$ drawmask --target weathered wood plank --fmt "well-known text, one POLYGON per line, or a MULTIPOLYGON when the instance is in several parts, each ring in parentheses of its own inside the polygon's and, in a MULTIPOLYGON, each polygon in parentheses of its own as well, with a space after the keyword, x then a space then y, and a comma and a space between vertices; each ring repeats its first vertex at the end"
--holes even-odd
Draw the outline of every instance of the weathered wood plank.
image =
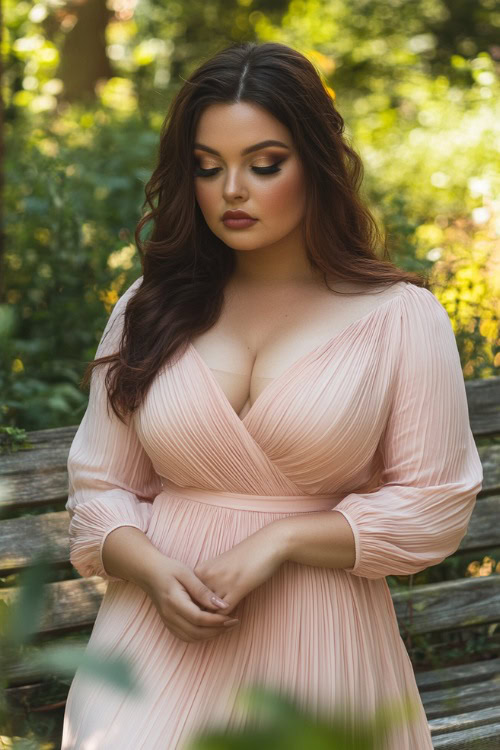
POLYGON ((32 559, 40 554, 44 553, 48 562, 56 566, 69 565, 69 543, 68 530, 70 518, 67 511, 45 513, 38 515, 28 515, 15 518, 2 520, 0 524, 0 572, 2 576, 10 575, 30 565, 32 559))
POLYGON ((480 624, 496 622, 500 621, 500 575, 494 574, 487 577, 467 578, 439 583, 415 586, 410 590, 391 591, 397 617, 404 635, 408 631, 415 634, 458 628, 463 628, 480 624))
POLYGON ((485 681, 485 680, 494 679, 500 682, 500 658, 495 658, 477 662, 470 664, 458 665, 433 669, 428 671, 416 673, 416 681, 420 692, 422 693, 427 690, 433 690, 485 681))
POLYGON ((430 720, 429 725, 431 729, 432 737, 451 732, 461 731, 475 727, 491 724, 495 722, 500 722, 500 704, 475 711, 430 720))
MULTIPOLYGON (((70 443, 76 433, 77 426, 72 425, 62 427, 41 429, 26 432, 28 442, 32 444, 35 450, 42 450, 45 448, 51 448, 54 444, 59 443, 66 445, 70 443)), ((6 473, 7 474, 16 472, 23 464, 23 454, 31 451, 2 452, 2 466, 0 474, 6 473)))
POLYGON ((14 511, 50 505, 57 503, 64 503, 67 498, 68 490, 68 480, 66 468, 55 468, 51 470, 26 470, 25 474, 10 477, 0 476, 0 520, 14 511))
MULTIPOLYGON (((38 643, 30 645, 30 650, 32 662, 27 658, 21 662, 10 664, 6 670, 8 681, 10 687, 21 687, 29 685, 34 685, 39 682, 55 679, 59 675, 48 675, 46 669, 36 666, 34 660, 42 653, 45 648, 60 645, 68 645, 69 642, 77 648, 82 648, 86 646, 90 637, 90 630, 72 634, 70 639, 62 637, 59 635, 53 638, 48 638, 42 643, 38 643)), ((59 676, 62 682, 69 682, 72 676, 68 677, 59 676)))
MULTIPOLYGON (((40 622, 37 632, 43 636, 75 631, 91 626, 94 622, 101 602, 108 584, 105 580, 97 576, 47 583, 44 590, 45 599, 40 622)), ((4 589, 0 589, 0 599, 8 604, 12 604, 17 598, 19 589, 14 587, 4 589)))
POLYGON ((421 697, 428 720, 446 716, 450 716, 494 706, 499 707, 500 684, 498 680, 491 679, 482 682, 439 690, 422 692, 421 697))
POLYGON ((449 734, 442 734, 433 738, 433 744, 434 750, 500 750, 500 722, 495 722, 494 724, 476 727, 457 732, 453 732, 449 734))
POLYGON ((1 454, 0 467, 0 518, 12 510, 33 507, 64 501, 67 497, 68 484, 67 471, 67 460, 71 444, 78 426, 67 427, 27 432, 27 438, 33 445, 33 449, 1 454))
POLYGON ((486 444, 477 446, 483 470, 483 484, 481 492, 479 496, 500 492, 500 444, 490 444, 486 444))
POLYGON ((471 429, 476 437, 482 436, 493 435, 500 432, 500 377, 493 377, 485 379, 477 379, 465 381, 466 392, 469 410, 471 429))
POLYGON ((9 712, 25 715, 27 707, 31 710, 36 707, 66 701, 69 690, 69 679, 57 678, 58 677, 49 678, 45 675, 40 681, 29 684, 10 687, 4 690, 5 697, 7 701, 9 712))
MULTIPOLYGON (((500 493, 486 497, 482 497, 478 498, 471 517, 467 532, 461 542, 457 552, 464 552, 476 550, 485 550, 492 549, 500 546, 500 524, 497 522, 500 517, 500 493)), ((498 462, 499 472, 500 474, 500 451, 499 449, 498 462)))

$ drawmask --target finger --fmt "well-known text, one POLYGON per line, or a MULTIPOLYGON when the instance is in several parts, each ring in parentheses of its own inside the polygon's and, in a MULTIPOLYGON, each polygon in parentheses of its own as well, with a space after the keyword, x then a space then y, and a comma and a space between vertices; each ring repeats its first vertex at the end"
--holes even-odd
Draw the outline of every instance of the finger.
POLYGON ((214 627, 221 626, 225 621, 235 618, 222 613, 203 611, 190 597, 186 591, 179 589, 172 597, 172 604, 178 614, 187 622, 192 626, 203 627, 214 627))
POLYGON ((205 640, 219 636, 238 628, 240 624, 239 621, 233 623, 226 626, 220 626, 216 628, 210 628, 204 627, 200 628, 195 626, 191 626, 186 621, 182 628, 184 633, 190 638, 194 640, 205 640))
POLYGON ((216 637, 226 632, 231 631, 240 625, 239 621, 232 618, 229 620, 227 625, 221 625, 214 627, 206 627, 193 625, 179 614, 175 612, 171 612, 169 616, 169 621, 165 623, 171 632, 182 639, 194 640, 198 641, 216 637))
MULTIPOLYGON (((177 579, 182 586, 186 589, 192 600, 199 605, 211 610, 218 610, 222 612, 229 607, 223 607, 224 603, 217 594, 203 583, 194 572, 194 571, 186 566, 178 572, 177 579)), ((229 604, 227 601, 225 604, 229 604)))

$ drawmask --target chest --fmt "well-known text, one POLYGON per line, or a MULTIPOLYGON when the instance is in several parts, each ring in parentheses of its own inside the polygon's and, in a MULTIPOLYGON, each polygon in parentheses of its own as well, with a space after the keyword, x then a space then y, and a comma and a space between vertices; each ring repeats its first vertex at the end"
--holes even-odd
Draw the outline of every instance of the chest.
POLYGON ((215 325, 192 339, 191 344, 210 371, 236 413, 242 420, 272 381, 280 377, 300 359, 335 336, 398 293, 393 287, 373 294, 350 294, 346 292, 335 294, 328 290, 308 289, 297 291, 284 290, 271 293, 260 290, 253 292, 240 292, 229 288, 226 294, 223 310, 215 325))

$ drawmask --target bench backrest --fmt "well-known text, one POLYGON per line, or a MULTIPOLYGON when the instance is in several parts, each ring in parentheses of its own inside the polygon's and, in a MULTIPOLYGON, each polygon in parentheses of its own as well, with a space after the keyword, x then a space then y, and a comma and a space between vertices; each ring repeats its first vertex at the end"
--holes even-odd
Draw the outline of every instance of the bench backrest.
MULTIPOLYGON (((14 574, 24 569, 36 555, 43 551, 53 566, 70 571, 68 533, 69 516, 64 507, 67 497, 67 457, 77 426, 28 432, 28 439, 34 448, 0 455, 0 577, 14 574), (15 515, 40 507, 45 511, 37 515, 15 515)), ((500 574, 489 575, 415 586, 409 585, 391 591, 402 635, 452 629, 500 621, 500 574)), ((457 552, 465 553, 484 552, 500 546, 500 443, 486 439, 500 436, 500 377, 465 381, 471 426, 484 469, 484 483, 471 519, 468 531, 457 552)), ((107 584, 102 578, 96 577, 61 580, 47 585, 48 603, 39 632, 45 636, 89 628, 94 621, 107 584)), ((14 588, 0 590, 0 600, 9 601, 17 594, 14 588)))

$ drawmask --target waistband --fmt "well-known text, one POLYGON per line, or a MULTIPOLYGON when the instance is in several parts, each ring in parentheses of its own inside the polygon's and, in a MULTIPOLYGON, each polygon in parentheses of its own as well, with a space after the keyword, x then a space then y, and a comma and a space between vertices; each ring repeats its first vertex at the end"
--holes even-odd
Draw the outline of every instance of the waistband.
POLYGON ((191 487, 183 487, 176 484, 169 479, 161 477, 163 489, 160 494, 169 494, 212 505, 243 510, 267 512, 302 512, 326 510, 330 510, 334 507, 343 499, 344 495, 332 493, 311 495, 262 495, 213 490, 191 487))

